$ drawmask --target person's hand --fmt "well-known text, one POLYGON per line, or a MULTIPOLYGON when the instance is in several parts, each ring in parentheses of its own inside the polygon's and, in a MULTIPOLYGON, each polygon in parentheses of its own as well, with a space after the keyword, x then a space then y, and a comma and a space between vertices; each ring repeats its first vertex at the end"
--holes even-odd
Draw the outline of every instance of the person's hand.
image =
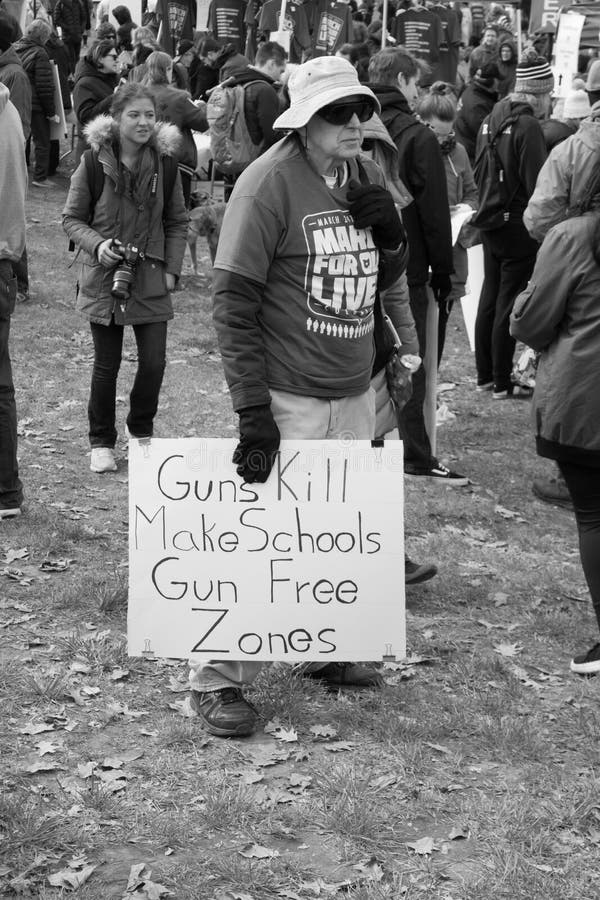
POLYGON ((167 291, 173 291, 176 286, 176 276, 171 273, 165 273, 165 282, 167 291))
POLYGON ((429 284, 432 290, 435 300, 439 303, 443 303, 449 295, 452 289, 452 282, 449 274, 445 273, 432 273, 429 284))
POLYGON ((121 261, 122 257, 112 246, 113 240, 110 238, 103 241, 98 247, 96 252, 97 258, 99 263, 106 268, 112 268, 118 264, 121 261))
POLYGON ((195 106, 199 109, 203 110, 206 109, 207 105, 205 101, 201 99, 197 99, 193 101, 192 101, 194 105, 195 106))
POLYGON ((385 188, 379 185, 371 184, 363 186, 354 180, 350 180, 347 196, 350 206, 349 211, 354 220, 355 228, 372 228, 373 237, 377 246, 382 249, 397 250, 406 239, 405 232, 391 193, 385 188))
POLYGON ((55 113, 55 115, 47 117, 48 121, 52 123, 59 124, 61 120, 59 115, 55 113))
POLYGON ((262 483, 266 482, 271 471, 280 442, 280 433, 271 411, 270 404, 265 404, 244 409, 239 411, 239 422, 240 440, 234 452, 232 460, 236 466, 237 474, 241 476, 245 482, 251 483, 256 482, 262 483))

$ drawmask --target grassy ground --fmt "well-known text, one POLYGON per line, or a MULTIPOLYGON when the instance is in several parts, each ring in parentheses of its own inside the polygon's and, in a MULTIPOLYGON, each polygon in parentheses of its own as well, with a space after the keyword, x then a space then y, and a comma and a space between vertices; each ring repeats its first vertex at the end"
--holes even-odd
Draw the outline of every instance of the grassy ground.
MULTIPOLYGON (((248 741, 210 739, 185 712, 185 664, 125 657, 127 552, 127 470, 125 442, 118 447, 119 469, 115 476, 91 476, 86 435, 86 407, 92 351, 87 326, 74 312, 74 275, 59 222, 65 190, 37 191, 28 202, 28 235, 34 296, 14 313, 12 345, 19 411, 20 465, 27 496, 25 517, 0 525, 0 692, 5 719, 0 738, 4 788, 0 798, 0 896, 63 897, 72 889, 81 900, 172 896, 185 900, 252 900, 310 898, 471 900, 597 899, 600 873, 600 807, 597 776, 600 726, 596 682, 569 675, 569 654, 586 647, 595 631, 580 569, 572 514, 534 501, 530 489, 532 477, 550 469, 534 455, 526 402, 498 403, 475 393, 473 366, 459 312, 454 313, 440 381, 452 384, 443 397, 457 417, 439 430, 440 457, 473 479, 468 489, 407 486, 407 547, 412 557, 436 559, 440 576, 408 594, 408 650, 426 661, 388 670, 382 692, 330 694, 277 668, 265 672, 249 695, 269 723, 275 718, 298 733, 289 744, 262 730, 248 741)), ((205 252, 201 278, 186 267, 169 340, 169 361, 157 424, 158 436, 228 436, 234 425, 209 316, 209 259, 205 252)), ((123 366, 118 421, 122 429, 135 359, 130 341, 123 366)))

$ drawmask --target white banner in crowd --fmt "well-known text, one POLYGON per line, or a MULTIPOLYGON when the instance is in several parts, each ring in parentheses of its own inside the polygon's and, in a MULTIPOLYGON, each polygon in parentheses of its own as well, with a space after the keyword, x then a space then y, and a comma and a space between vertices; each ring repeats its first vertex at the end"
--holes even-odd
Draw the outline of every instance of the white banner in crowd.
POLYGON ((231 462, 234 440, 154 439, 147 444, 129 441, 129 581, 128 648, 132 657, 149 653, 172 658, 290 661, 374 660, 406 656, 405 633, 403 518, 403 454, 400 440, 374 449, 368 441, 283 441, 272 472, 265 485, 245 484, 231 462))
POLYGON ((468 263, 468 278, 466 287, 467 293, 461 300, 461 305, 471 352, 475 352, 475 324, 480 297, 484 279, 484 269, 483 244, 478 244, 467 249, 468 263))
POLYGON ((554 58, 553 71, 555 82, 555 94, 565 98, 572 88, 573 79, 578 71, 579 44, 586 16, 576 13, 560 14, 558 30, 554 51, 554 58))

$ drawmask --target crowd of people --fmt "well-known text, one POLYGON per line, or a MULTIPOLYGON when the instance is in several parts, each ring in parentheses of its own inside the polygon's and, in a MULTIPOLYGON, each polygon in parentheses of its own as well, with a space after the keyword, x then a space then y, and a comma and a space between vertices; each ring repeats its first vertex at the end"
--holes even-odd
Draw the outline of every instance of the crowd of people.
MULTIPOLYGON (((533 484, 540 499, 574 507, 583 567, 600 626, 600 433, 597 396, 600 318, 592 299, 600 274, 600 59, 584 60, 568 94, 555 98, 549 29, 525 37, 508 10, 495 3, 392 1, 385 24, 380 6, 367 0, 336 1, 336 33, 325 32, 318 0, 288 4, 289 21, 280 22, 272 0, 245 3, 235 32, 225 29, 212 0, 207 31, 179 38, 155 10, 144 9, 143 22, 135 24, 127 7, 98 3, 92 30, 87 0, 60 0, 22 29, 0 4, 0 149, 10 163, 0 175, 0 207, 16 210, 0 227, 0 518, 19 515, 23 498, 16 459, 16 414, 8 348, 10 312, 29 292, 24 212, 27 163, 32 190, 57 188, 52 176, 62 162, 52 125, 67 116, 77 134, 74 169, 63 213, 64 228, 81 262, 76 306, 89 321, 95 350, 88 410, 92 472, 115 472, 115 401, 125 326, 133 326, 139 364, 129 399, 128 435, 144 442, 152 437, 164 371, 171 297, 180 276, 198 163, 198 133, 211 138, 213 177, 223 177, 226 206, 213 272, 214 321, 240 435, 233 461, 245 482, 266 482, 282 439, 380 438, 397 427, 404 444, 406 477, 455 488, 468 484, 468 476, 450 470, 434 454, 425 409, 443 354, 447 324, 455 301, 464 296, 468 277, 468 248, 482 244, 484 277, 475 326, 475 390, 499 402, 532 398, 538 453, 557 461, 557 477, 533 484), (521 380, 515 361, 516 338, 538 353, 536 386, 521 380), (229 97, 245 127, 236 147, 219 114, 229 97), (288 30, 286 47, 271 39, 288 30), (459 209, 463 218, 453 234, 452 221, 459 209), (245 140, 252 153, 240 163, 245 140)), ((218 736, 244 736, 254 731, 257 715, 242 693, 261 667, 254 663, 209 661, 191 669, 192 702, 206 728, 218 736)), ((331 684, 376 687, 382 682, 376 666, 349 663, 303 666, 302 674, 331 684)), ((600 672, 600 643, 571 662, 574 672, 600 672)), ((405 559, 407 585, 433 577, 437 568, 405 559)))

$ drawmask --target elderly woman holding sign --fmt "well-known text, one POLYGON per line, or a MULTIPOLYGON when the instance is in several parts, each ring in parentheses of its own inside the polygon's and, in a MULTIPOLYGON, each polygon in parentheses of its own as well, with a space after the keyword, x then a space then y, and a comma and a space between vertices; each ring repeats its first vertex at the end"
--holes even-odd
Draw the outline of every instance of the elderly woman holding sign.
MULTIPOLYGON (((380 168, 369 159, 359 159, 364 124, 380 107, 375 95, 360 82, 353 66, 342 58, 322 57, 299 66, 289 80, 291 107, 276 120, 273 127, 289 133, 246 169, 236 184, 226 210, 214 270, 214 318, 233 406, 239 417, 240 439, 233 458, 238 474, 247 482, 266 482, 281 439, 372 439, 375 435, 375 394, 370 384, 375 358, 374 332, 383 319, 378 291, 391 285, 402 272, 406 246, 404 230, 380 168)), ((241 692, 261 668, 257 662, 206 662, 191 671, 192 703, 207 730, 219 736, 248 735, 255 729, 256 713, 241 692)), ((380 685, 380 675, 373 667, 347 663, 311 664, 304 672, 331 684, 380 685)))

